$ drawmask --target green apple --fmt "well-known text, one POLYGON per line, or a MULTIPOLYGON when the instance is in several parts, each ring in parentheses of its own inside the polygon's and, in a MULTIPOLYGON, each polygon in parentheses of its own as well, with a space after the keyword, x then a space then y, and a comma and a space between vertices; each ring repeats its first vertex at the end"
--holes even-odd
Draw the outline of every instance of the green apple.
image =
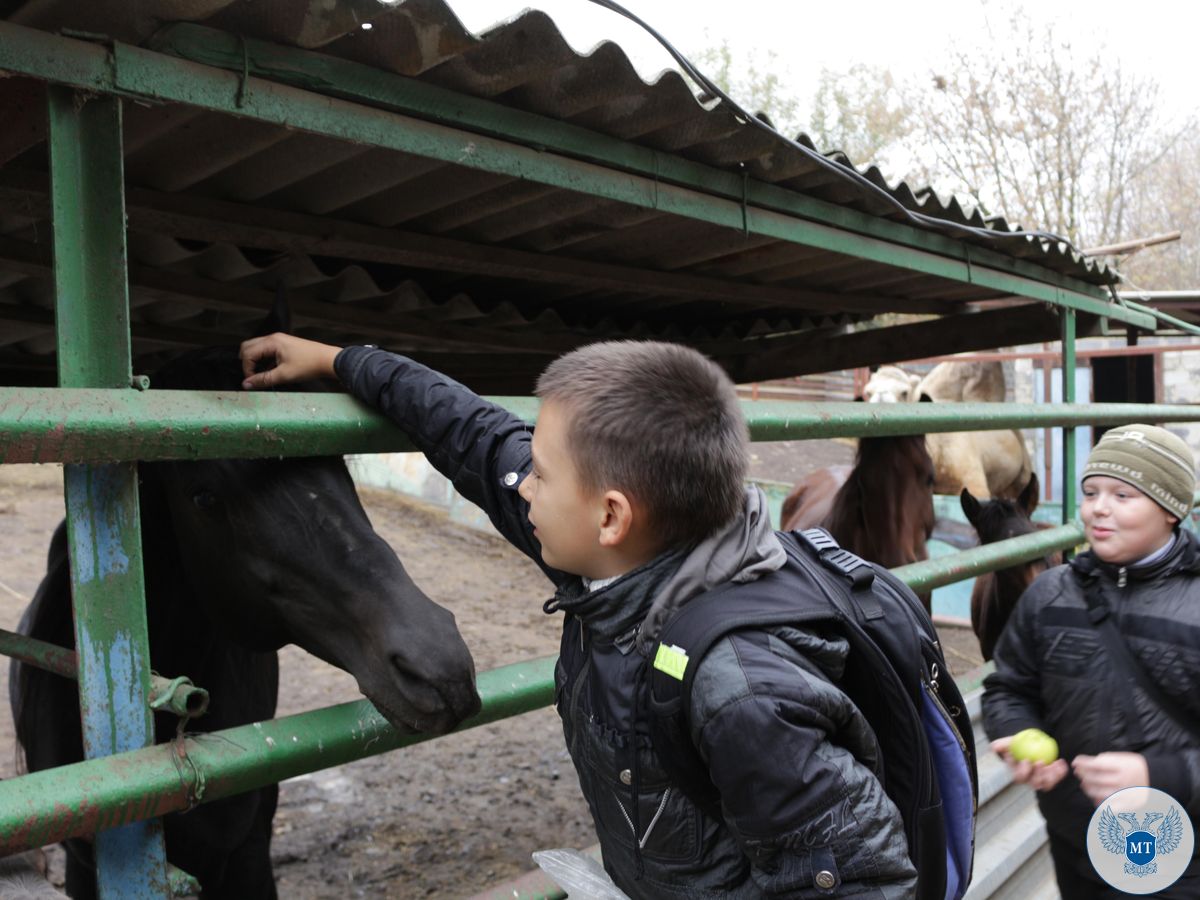
POLYGON ((1024 761, 1049 763, 1059 758, 1059 750, 1057 742, 1042 730, 1034 728, 1029 728, 1019 732, 1013 737, 1009 749, 1010 754, 1014 759, 1024 761))

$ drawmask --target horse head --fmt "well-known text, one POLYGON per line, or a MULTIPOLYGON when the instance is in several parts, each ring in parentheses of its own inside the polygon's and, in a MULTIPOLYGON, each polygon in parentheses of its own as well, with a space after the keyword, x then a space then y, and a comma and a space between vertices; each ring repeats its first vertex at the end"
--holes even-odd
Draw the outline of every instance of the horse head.
POLYGON ((1036 474, 1031 474, 1030 479, 1015 501, 1003 498, 996 498, 981 502, 967 488, 963 488, 960 495, 960 504, 967 519, 977 531, 981 545, 1031 533, 1036 529, 1030 517, 1038 505, 1039 485, 1036 474))
MULTIPOLYGON (((996 643, 1021 595, 1037 575, 1059 561, 1059 554, 1051 555, 977 576, 971 595, 971 624, 979 640, 983 658, 990 661, 996 643)), ((967 519, 976 528, 981 545, 1033 533, 1040 528, 1030 518, 1038 503, 1039 483, 1034 473, 1030 479, 1015 501, 999 497, 982 503, 964 487, 960 495, 960 502, 967 519)))
MULTIPOLYGON (((474 663, 450 613, 417 588, 393 550, 374 532, 341 457, 161 462, 142 466, 144 493, 158 496, 167 507, 184 575, 214 627, 230 639, 254 650, 272 650, 291 642, 353 675, 363 693, 395 727, 405 732, 446 732, 481 708, 474 684, 474 663)), ((170 363, 151 379, 155 389, 239 390, 241 374, 236 348, 194 351, 170 363)), ((297 390, 322 390, 321 385, 296 385, 297 390)))

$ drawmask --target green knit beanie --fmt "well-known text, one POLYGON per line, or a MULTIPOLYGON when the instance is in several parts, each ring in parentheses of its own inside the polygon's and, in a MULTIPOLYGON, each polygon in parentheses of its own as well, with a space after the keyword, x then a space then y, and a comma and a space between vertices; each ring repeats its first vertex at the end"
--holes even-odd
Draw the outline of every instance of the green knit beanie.
POLYGON ((1131 424, 1110 429, 1101 438, 1089 455, 1081 477, 1081 482, 1094 475, 1109 476, 1133 486, 1182 521, 1191 512, 1196 483, 1193 453, 1182 439, 1160 427, 1141 424, 1131 424))

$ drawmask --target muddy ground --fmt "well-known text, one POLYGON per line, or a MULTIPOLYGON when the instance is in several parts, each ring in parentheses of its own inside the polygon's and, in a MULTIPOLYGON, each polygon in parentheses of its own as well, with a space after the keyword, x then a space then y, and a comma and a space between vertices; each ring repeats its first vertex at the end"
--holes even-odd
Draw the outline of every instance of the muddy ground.
MULTIPOLYGON (((564 747, 556 713, 548 708, 455 736, 287 781, 282 786, 273 847, 280 897, 295 900, 353 897, 465 897, 530 869, 530 852, 549 847, 585 847, 595 843, 589 818, 564 747)), ((549 596, 548 583, 530 562, 499 539, 451 523, 441 511, 370 489, 362 497, 376 529, 395 547, 418 584, 455 614, 480 671, 557 651, 559 619, 542 614, 541 601, 549 596)), ((61 476, 57 466, 0 466, 0 627, 12 629, 43 574, 49 537, 62 515, 61 476)), ((352 679, 302 651, 289 647, 282 656, 280 716, 360 698, 352 679)), ((780 445, 756 444, 753 475, 789 481, 816 465, 851 461, 851 448, 836 442, 808 442, 802 457, 780 445)), ((951 668, 961 672, 979 663, 973 635, 948 628, 944 636, 951 668)), ((16 774, 11 718, 6 706, 0 717, 0 777, 16 774)), ((0 666, 0 697, 7 697, 7 666, 0 666)))

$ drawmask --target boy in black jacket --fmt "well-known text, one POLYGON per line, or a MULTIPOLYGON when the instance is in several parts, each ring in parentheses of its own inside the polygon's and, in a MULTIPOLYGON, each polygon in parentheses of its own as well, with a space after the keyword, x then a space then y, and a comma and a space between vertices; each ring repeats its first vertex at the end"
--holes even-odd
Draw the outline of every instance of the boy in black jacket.
MULTIPOLYGON (((1101 879, 1089 860, 1085 839, 1093 813, 1114 791, 1145 785, 1169 793, 1194 821, 1200 821, 1200 746, 1195 729, 1183 728, 1114 660, 1089 612, 1089 601, 1112 616, 1134 660, 1188 719, 1200 723, 1200 542, 1178 525, 1191 511, 1196 482, 1192 452, 1180 438, 1157 426, 1134 424, 1108 430, 1093 449, 1083 469, 1081 515, 1090 549, 1069 564, 1046 571, 1023 594, 995 649, 996 672, 986 679, 983 708, 986 731, 1018 780, 1039 790, 1039 805, 1046 820, 1059 888, 1064 900, 1082 900, 1126 896, 1101 879), (1063 756, 1049 763, 1014 760, 1011 753, 1012 736, 1026 728, 1043 729, 1056 739, 1063 756)), ((1200 854, 1179 880, 1154 896, 1183 900, 1200 899, 1200 854)), ((1138 875, 1126 878, 1131 890, 1141 886, 1138 875)))
POLYGON ((403 357, 365 346, 340 349, 278 334, 247 341, 242 350, 247 389, 266 388, 304 378, 336 375, 353 394, 390 417, 464 496, 483 507, 501 534, 540 565, 558 589, 544 609, 566 613, 556 680, 556 700, 567 744, 600 839, 605 868, 630 897, 912 897, 916 886, 900 814, 879 783, 880 753, 873 732, 853 703, 836 687, 848 650, 845 640, 798 629, 735 633, 721 640, 698 664, 688 717, 694 741, 720 794, 720 814, 708 814, 672 785, 645 732, 641 673, 659 629, 673 611, 697 595, 730 581, 749 583, 781 567, 786 556, 773 531, 761 492, 744 488, 748 436, 733 387, 720 368, 689 348, 647 341, 592 344, 556 360, 538 380, 542 409, 533 435, 519 419, 446 377, 403 357))

